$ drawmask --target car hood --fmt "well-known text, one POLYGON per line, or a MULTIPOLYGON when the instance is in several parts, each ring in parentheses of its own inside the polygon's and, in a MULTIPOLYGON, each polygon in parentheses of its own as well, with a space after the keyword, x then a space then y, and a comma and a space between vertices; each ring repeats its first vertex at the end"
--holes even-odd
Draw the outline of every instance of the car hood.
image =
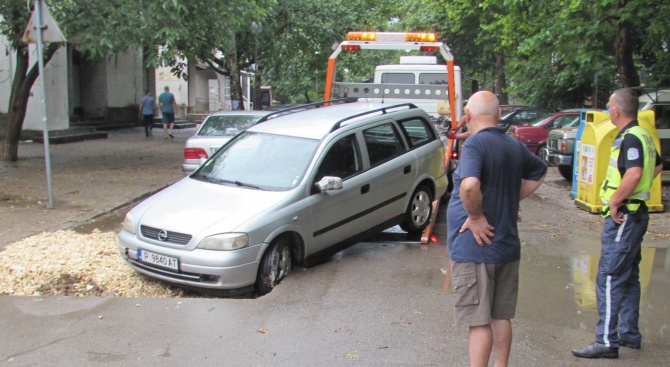
POLYGON ((290 192, 283 192, 265 191, 203 182, 187 177, 157 194, 133 209, 134 220, 141 225, 194 235, 200 234, 204 235, 234 231, 245 222, 275 205, 287 197, 290 192))

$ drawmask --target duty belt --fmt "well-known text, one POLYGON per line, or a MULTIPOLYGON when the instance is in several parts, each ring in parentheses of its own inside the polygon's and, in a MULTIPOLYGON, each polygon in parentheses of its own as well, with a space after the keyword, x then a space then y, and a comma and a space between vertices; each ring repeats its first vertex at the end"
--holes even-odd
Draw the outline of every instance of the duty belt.
MULTIPOLYGON (((624 199, 619 209, 621 211, 626 214, 635 215, 639 212, 644 213, 648 210, 645 200, 635 199, 624 199)), ((609 212, 611 207, 608 205, 603 207, 602 212, 601 211, 603 217, 607 217, 611 214, 609 212)))

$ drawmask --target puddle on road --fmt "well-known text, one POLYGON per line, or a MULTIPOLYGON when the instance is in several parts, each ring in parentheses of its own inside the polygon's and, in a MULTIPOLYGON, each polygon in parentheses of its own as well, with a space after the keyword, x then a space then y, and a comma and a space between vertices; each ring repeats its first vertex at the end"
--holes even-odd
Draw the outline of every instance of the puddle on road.
MULTIPOLYGON (((517 316, 530 321, 546 324, 548 328, 555 328, 569 334, 579 331, 593 332, 598 319, 596 301, 596 278, 600 253, 582 253, 568 258, 554 255, 537 254, 522 258, 520 274, 519 299, 517 316)), ((646 340, 659 342, 666 338, 670 322, 670 292, 666 292, 670 284, 670 251, 666 248, 653 248, 643 247, 640 268, 641 298, 640 307, 640 329, 646 340)))
POLYGON ((121 229, 122 224, 127 210, 118 210, 113 213, 105 215, 90 222, 80 226, 74 228, 73 230, 78 233, 83 234, 89 234, 93 232, 93 230, 97 229, 101 232, 113 232, 118 233, 121 229))

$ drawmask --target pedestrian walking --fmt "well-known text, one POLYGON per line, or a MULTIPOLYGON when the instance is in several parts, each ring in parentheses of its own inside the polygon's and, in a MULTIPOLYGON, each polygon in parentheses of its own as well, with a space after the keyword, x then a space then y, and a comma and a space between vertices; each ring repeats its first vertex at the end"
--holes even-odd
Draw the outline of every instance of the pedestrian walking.
POLYGON ((142 118, 143 123, 146 137, 152 136, 152 130, 154 119, 154 105, 155 101, 151 94, 150 90, 146 90, 145 95, 141 98, 139 110, 140 117, 142 118))
POLYGON ((641 289, 639 279, 639 264, 641 260, 641 245, 648 226, 649 216, 646 203, 649 199, 653 180, 662 171, 662 161, 654 145, 651 135, 637 123, 637 113, 639 105, 638 96, 633 89, 619 89, 612 94, 609 100, 609 110, 611 122, 620 130, 611 148, 608 170, 600 192, 605 220, 601 237, 601 254, 596 281, 596 296, 599 319, 595 331, 595 342, 582 349, 573 349, 572 353, 578 357, 589 358, 618 358, 620 346, 637 349, 641 347, 642 336, 638 328, 639 308, 641 289))
POLYGON ((164 86, 164 92, 160 94, 158 98, 161 107, 162 119, 162 123, 164 134, 164 139, 170 138, 174 138, 172 131, 174 124, 177 107, 176 101, 174 96, 169 90, 169 86, 164 86))
POLYGON ((494 355, 496 367, 507 366, 512 342, 512 331, 511 320, 515 315, 518 291, 518 275, 520 255, 520 241, 517 228, 519 202, 534 192, 542 183, 547 171, 547 165, 517 140, 507 135, 505 131, 497 126, 500 117, 499 102, 493 92, 479 91, 470 98, 465 109, 465 120, 471 135, 463 143, 459 165, 454 174, 454 188, 447 210, 448 250, 451 261, 452 278, 455 300, 455 318, 457 326, 467 326, 469 330, 469 353, 471 366, 487 366, 492 350, 494 355))

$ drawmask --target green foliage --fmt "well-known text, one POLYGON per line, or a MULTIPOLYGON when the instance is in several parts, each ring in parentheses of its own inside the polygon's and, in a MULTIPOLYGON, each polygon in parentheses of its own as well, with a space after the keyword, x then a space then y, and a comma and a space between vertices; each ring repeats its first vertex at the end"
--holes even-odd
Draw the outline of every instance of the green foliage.
MULTIPOLYGON (((623 24, 630 27, 634 66, 649 77, 641 81, 653 85, 670 85, 670 2, 666 0, 602 0, 591 2, 580 0, 278 0, 236 0, 218 1, 196 0, 46 0, 71 45, 93 59, 99 59, 128 48, 139 47, 145 49, 148 63, 172 66, 178 76, 185 72, 185 58, 216 65, 224 72, 232 72, 225 60, 236 60, 236 68, 244 69, 255 63, 259 63, 264 84, 271 84, 284 100, 293 102, 320 98, 323 92, 327 62, 333 44, 341 41, 349 30, 412 31, 436 31, 441 39, 447 43, 464 73, 465 81, 476 78, 484 89, 502 88, 519 102, 559 108, 579 106, 586 97, 598 92, 601 97, 619 84, 613 42, 617 28, 623 24), (600 78, 597 86, 594 81, 596 73, 600 78)), ((360 81, 372 77, 374 65, 397 62, 398 53, 378 53, 342 54, 337 70, 338 80, 360 81)), ((20 40, 34 1, 0 0, 0 31, 14 48, 22 47, 20 40)))

